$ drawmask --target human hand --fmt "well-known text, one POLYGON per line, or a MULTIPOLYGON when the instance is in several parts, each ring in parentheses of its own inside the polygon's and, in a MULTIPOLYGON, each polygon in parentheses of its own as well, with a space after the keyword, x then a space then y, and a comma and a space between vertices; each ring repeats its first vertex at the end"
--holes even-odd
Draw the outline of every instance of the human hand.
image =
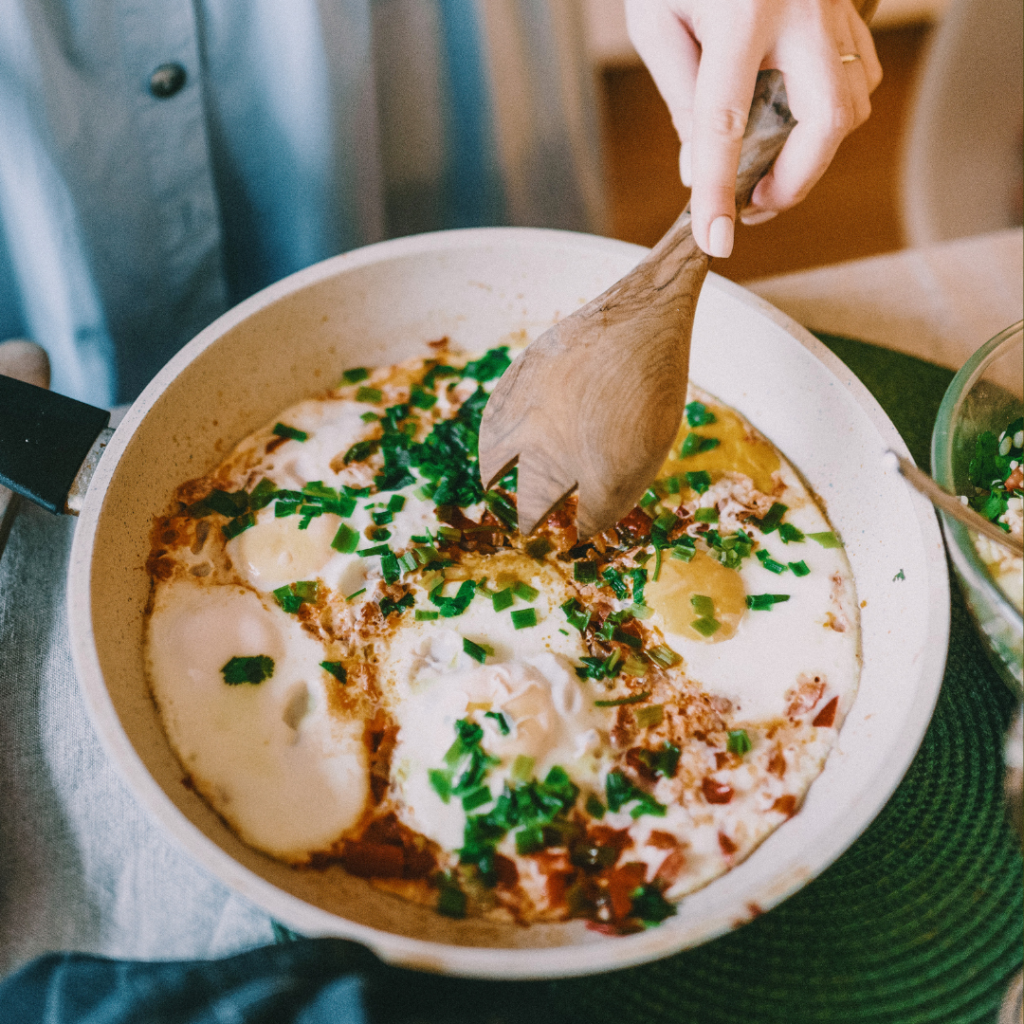
POLYGON ((743 135, 759 69, 777 69, 784 75, 789 107, 797 123, 768 174, 759 182, 741 219, 747 224, 761 223, 802 200, 825 171, 843 138, 866 120, 871 110, 869 97, 883 77, 870 33, 850 0, 625 0, 629 35, 666 102, 681 142, 680 169, 683 183, 692 188, 690 203, 694 240, 710 256, 725 257, 732 252, 735 216, 735 183, 743 135))

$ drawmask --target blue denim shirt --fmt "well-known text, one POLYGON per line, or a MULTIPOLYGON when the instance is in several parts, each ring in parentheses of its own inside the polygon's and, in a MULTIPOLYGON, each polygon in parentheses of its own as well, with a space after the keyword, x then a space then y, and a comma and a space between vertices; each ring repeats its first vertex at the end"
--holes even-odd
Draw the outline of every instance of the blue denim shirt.
POLYGON ((522 223, 574 228, 595 227, 599 208, 598 149, 579 22, 566 16, 572 2, 516 0, 499 8, 456 0, 0 0, 0 338, 26 336, 48 349, 56 390, 103 406, 132 399, 176 350, 231 305, 271 282, 335 253, 390 235, 475 224, 522 223))

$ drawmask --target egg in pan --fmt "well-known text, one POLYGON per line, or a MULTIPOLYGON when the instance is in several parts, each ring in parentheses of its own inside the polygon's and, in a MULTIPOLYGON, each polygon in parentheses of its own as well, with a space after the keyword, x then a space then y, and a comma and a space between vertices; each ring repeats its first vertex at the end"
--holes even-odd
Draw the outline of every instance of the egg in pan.
POLYGON ((672 916, 677 900, 740 862, 795 812, 822 768, 856 692, 860 666, 858 611, 853 578, 840 540, 801 478, 777 450, 736 412, 692 386, 680 435, 657 480, 627 518, 585 544, 577 541, 571 498, 528 538, 516 531, 515 471, 485 493, 476 472, 477 431, 486 396, 510 361, 504 346, 471 360, 440 341, 427 357, 387 368, 352 368, 330 393, 301 402, 243 441, 213 474, 180 486, 173 509, 154 525, 146 649, 148 678, 166 733, 192 784, 246 843, 299 868, 338 860, 350 873, 451 916, 481 915, 521 922, 585 918, 593 929, 621 935, 672 916))

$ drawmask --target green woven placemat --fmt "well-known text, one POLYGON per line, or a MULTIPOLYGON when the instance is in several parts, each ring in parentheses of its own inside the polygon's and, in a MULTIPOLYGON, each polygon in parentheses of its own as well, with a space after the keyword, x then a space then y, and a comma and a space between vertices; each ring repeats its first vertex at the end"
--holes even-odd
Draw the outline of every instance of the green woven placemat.
MULTIPOLYGON (((784 903, 736 931, 700 947, 648 965, 619 972, 556 982, 504 984, 436 978, 385 968, 386 982, 408 990, 411 1004, 451 1005, 454 1013, 474 1003, 510 1009, 509 1020, 518 1019, 514 1006, 542 1005, 558 1019, 589 1024, 823 1024, 962 1024, 994 1021, 1005 989, 1022 963, 1022 852, 1004 814, 1002 746, 1015 707, 1012 697, 989 663, 954 583, 950 651, 937 709, 919 752, 901 785, 866 833, 828 870, 784 903)), ((920 465, 927 466, 931 428, 952 372, 905 355, 847 339, 820 336, 877 397, 920 465)))

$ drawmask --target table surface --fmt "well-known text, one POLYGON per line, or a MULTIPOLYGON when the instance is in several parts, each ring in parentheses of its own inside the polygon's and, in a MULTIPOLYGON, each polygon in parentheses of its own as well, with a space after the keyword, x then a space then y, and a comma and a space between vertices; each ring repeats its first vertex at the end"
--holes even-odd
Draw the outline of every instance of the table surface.
MULTIPOLYGON (((991 1019, 1000 991, 1020 962, 1021 876, 1019 852, 994 808, 998 806, 999 744, 1013 704, 980 655, 980 646, 955 595, 952 663, 929 735, 904 784, 862 840, 820 879, 760 920, 721 940, 654 965, 602 979, 553 983, 550 995, 575 1018, 673 1020, 687 1007, 704 1020, 978 1021, 991 1019), (871 913, 870 902, 877 899, 878 944, 853 935, 853 922, 871 913), (969 802, 977 815, 968 826, 945 807, 952 771, 957 798, 969 802), (732 1001, 701 1002, 724 982, 735 990, 732 1001), (804 977, 808 994, 797 1015, 788 1001, 804 977), (988 863, 964 865, 963 854, 972 842, 988 863), (1008 919, 1018 935, 1010 954, 1004 941, 1008 919), (831 927, 835 941, 822 948, 815 935, 831 927), (977 954, 979 966, 963 973, 963 957, 977 954), (931 986, 926 998, 914 1000, 914 984, 931 986), (985 909, 984 921, 970 914, 969 904, 985 909), (901 958, 884 950, 901 943, 901 958), (901 963, 913 976, 892 973, 901 963), (790 952, 803 962, 781 962, 790 952)), ((78 949, 122 957, 177 958, 219 956, 273 939, 268 917, 205 875, 151 825, 107 761, 93 734, 74 680, 63 609, 63 581, 74 523, 22 505, 0 568, 0 852, 0 974, 49 949, 78 949)), ((1017 230, 756 282, 750 288, 813 329, 871 341, 953 368, 994 333, 1022 317, 1022 233, 1017 230)), ((832 348, 873 388, 920 462, 949 372, 833 338, 832 348), (898 396, 900 375, 920 386, 913 410, 885 398, 886 388, 898 396)))

